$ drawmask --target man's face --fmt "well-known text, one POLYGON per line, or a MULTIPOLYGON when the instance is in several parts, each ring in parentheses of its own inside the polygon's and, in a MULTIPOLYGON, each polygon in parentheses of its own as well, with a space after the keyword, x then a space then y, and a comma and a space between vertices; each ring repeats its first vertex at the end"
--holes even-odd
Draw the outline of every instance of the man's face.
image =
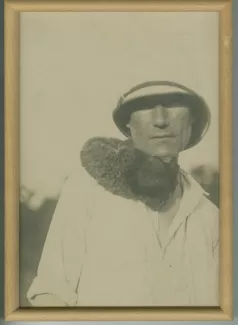
POLYGON ((191 128, 192 120, 189 108, 181 106, 171 107, 164 107, 160 105, 155 106, 155 107, 147 109, 135 111, 131 114, 130 120, 128 126, 130 128, 132 140, 136 148, 150 155, 164 158, 169 157, 174 157, 178 156, 179 152, 185 148, 188 143, 191 133, 191 128))

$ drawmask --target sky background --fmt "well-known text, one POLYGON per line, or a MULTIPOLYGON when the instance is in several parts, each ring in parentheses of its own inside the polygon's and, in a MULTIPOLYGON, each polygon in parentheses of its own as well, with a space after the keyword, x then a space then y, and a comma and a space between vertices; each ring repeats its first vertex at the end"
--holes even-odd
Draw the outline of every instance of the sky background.
POLYGON ((187 170, 203 164, 219 168, 218 156, 219 98, 218 69, 219 65, 218 50, 218 14, 201 12, 195 13, 160 12, 146 13, 34 13, 21 13, 21 65, 20 82, 21 86, 20 101, 21 119, 20 124, 21 184, 35 193, 35 205, 39 203, 43 197, 50 197, 58 194, 64 179, 78 162, 80 149, 85 141, 92 136, 111 136, 124 139, 113 123, 111 115, 121 94, 137 84, 149 80, 169 80, 181 83, 192 88, 205 98, 210 108, 212 115, 211 127, 205 138, 195 147, 182 153, 180 157, 180 165, 187 170))

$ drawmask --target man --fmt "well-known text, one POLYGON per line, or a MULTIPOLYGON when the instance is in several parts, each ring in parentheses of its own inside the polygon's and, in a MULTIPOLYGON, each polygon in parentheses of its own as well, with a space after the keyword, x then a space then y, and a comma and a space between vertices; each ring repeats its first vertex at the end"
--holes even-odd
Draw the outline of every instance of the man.
POLYGON ((34 306, 214 306, 219 305, 218 288, 218 270, 219 222, 218 209, 206 198, 207 194, 195 180, 178 166, 178 156, 181 151, 193 147, 202 139, 210 124, 210 112, 203 98, 190 89, 176 83, 159 81, 140 84, 122 96, 113 114, 113 119, 118 128, 129 139, 122 141, 117 139, 100 137, 91 139, 85 144, 81 152, 81 165, 68 178, 62 192, 51 223, 39 266, 37 275, 28 291, 28 298, 34 306))

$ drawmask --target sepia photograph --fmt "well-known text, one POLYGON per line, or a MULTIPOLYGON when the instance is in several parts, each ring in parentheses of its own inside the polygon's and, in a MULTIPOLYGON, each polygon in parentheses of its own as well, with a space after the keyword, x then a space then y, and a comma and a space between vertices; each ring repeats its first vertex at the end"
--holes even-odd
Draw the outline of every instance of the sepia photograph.
POLYGON ((219 182, 220 176, 219 153, 219 12, 180 12, 22 12, 20 19, 20 177, 19 253, 20 271, 19 285, 20 307, 218 307, 220 291, 219 280, 219 228, 220 221, 219 182))

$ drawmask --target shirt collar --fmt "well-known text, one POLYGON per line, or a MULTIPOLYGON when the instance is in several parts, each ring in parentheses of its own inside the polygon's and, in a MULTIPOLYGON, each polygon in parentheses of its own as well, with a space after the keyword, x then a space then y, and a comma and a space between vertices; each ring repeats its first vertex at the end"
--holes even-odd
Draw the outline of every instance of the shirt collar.
POLYGON ((167 243, 164 248, 165 250, 166 246, 168 246, 172 239, 175 234, 181 225, 191 213, 192 213, 199 203, 201 199, 204 195, 209 195, 194 178, 189 174, 183 170, 180 170, 180 175, 181 183, 183 190, 183 194, 178 212, 174 218, 169 230, 167 243))
POLYGON ((181 168, 180 172, 181 178, 181 183, 183 190, 183 195, 181 201, 180 207, 177 215, 182 219, 187 217, 194 209, 198 204, 201 198, 205 195, 209 195, 195 179, 189 174, 183 170, 181 168))

